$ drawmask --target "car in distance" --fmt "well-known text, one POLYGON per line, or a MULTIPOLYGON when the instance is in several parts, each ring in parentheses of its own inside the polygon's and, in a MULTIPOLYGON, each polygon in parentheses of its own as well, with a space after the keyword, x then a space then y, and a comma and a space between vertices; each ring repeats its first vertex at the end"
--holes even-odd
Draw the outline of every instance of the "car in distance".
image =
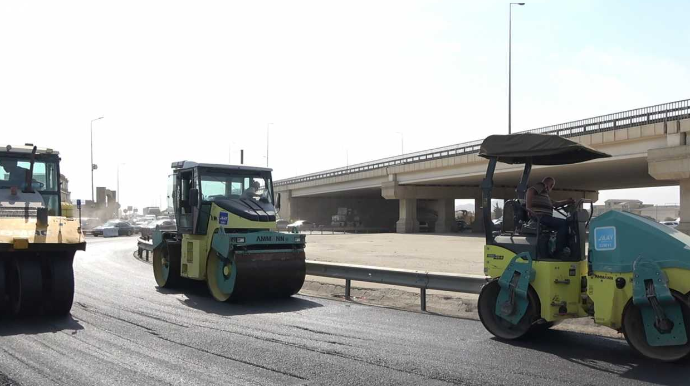
POLYGON ((145 225, 140 227, 140 231, 142 238, 147 239, 151 238, 155 230, 169 231, 173 231, 177 230, 175 221, 170 219, 159 219, 151 222, 145 225))
POLYGON ((92 232, 93 236, 97 237, 103 235, 103 230, 106 228, 117 228, 118 232, 118 236, 127 235, 125 236, 130 236, 134 234, 134 227, 126 221, 118 220, 109 220, 104 224, 94 228, 92 232))

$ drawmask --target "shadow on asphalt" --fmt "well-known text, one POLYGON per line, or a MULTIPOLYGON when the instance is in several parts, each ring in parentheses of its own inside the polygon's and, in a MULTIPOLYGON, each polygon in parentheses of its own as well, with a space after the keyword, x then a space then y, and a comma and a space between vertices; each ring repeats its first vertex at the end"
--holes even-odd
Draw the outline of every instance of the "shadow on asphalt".
MULTIPOLYGON (((633 352, 624 340, 615 339, 586 334, 554 330, 544 331, 540 336, 534 336, 528 340, 508 341, 502 341, 492 337, 495 341, 514 346, 555 355, 572 363, 586 367, 596 371, 600 371, 619 376, 623 378, 662 385, 674 386, 687 385, 690 378, 690 367, 688 367, 688 360, 683 360, 676 363, 665 363, 651 360, 640 356, 633 352)), ((574 374, 578 371, 574 370, 574 374)))
POLYGON ((295 312, 323 306, 321 304, 305 299, 293 297, 278 299, 250 299, 243 301, 239 301, 219 302, 211 297, 204 282, 194 282, 190 281, 178 290, 172 290, 155 287, 158 292, 164 294, 177 294, 181 293, 186 295, 186 299, 179 299, 180 303, 188 307, 208 313, 224 316, 231 316, 261 314, 267 314, 295 312))
POLYGON ((20 335, 31 335, 47 333, 65 332, 71 334, 75 334, 79 331, 85 328, 75 319, 70 315, 65 317, 43 317, 21 318, 14 319, 5 317, 0 321, 0 337, 20 335))

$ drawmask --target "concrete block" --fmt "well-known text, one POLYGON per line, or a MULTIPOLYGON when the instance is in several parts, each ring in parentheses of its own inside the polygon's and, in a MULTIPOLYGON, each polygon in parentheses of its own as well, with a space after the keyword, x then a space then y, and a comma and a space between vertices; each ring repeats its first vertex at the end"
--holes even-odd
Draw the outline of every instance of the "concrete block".
POLYGON ((590 135, 586 135, 579 137, 581 138, 580 143, 587 146, 591 145, 592 141, 592 136, 590 135))
POLYGON ((679 129, 678 128, 678 122, 677 120, 673 120, 671 121, 667 121, 666 124, 666 133, 669 134, 673 134, 678 133, 679 129))
POLYGON ((639 126, 634 126, 636 127, 631 127, 627 129, 628 131, 628 139, 633 139, 640 138, 641 136, 641 127, 639 126))
POLYGON ((610 142, 614 142, 615 140, 615 136, 614 131, 613 131, 602 132, 603 136, 603 142, 605 143, 610 142))
POLYGON ((468 163, 468 156, 466 155, 461 155, 458 160, 459 162, 457 163, 468 163))
POLYGON ((690 146, 678 146, 658 149, 652 149, 648 151, 648 171, 651 176, 658 180, 680 180, 690 178, 690 146))
POLYGON ((590 142, 594 145, 603 143, 603 133, 594 133, 592 134, 591 135, 592 141, 590 142))
POLYGON ((662 135, 666 134, 665 122, 659 122, 654 124, 654 129, 655 135, 662 135))
POLYGON ((667 147, 673 147, 686 145, 686 133, 678 133, 674 134, 668 134, 666 138, 667 138, 667 147))
POLYGON ((690 118, 686 119, 684 119, 679 121, 679 130, 682 132, 689 132, 690 130, 690 118))
POLYGON ((655 135, 654 126, 653 124, 649 124, 641 126, 641 136, 644 137, 653 136, 655 135))
POLYGON ((619 129, 614 131, 614 136, 616 141, 628 140, 628 130, 626 129, 619 129))

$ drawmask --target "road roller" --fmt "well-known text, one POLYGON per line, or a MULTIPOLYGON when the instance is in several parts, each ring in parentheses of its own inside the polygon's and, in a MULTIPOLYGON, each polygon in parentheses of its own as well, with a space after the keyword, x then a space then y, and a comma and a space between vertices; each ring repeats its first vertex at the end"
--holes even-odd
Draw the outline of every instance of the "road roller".
POLYGON ((273 195, 272 169, 247 166, 208 164, 185 161, 171 163, 173 171, 169 177, 168 188, 168 206, 174 209, 177 229, 173 231, 156 230, 153 234, 153 270, 158 287, 173 288, 179 285, 183 279, 205 281, 212 296, 219 301, 264 297, 288 297, 297 293, 302 287, 305 277, 305 235, 297 233, 277 233, 276 214, 280 207, 280 195, 273 195))
MULTIPOLYGON (((566 319, 588 317, 597 323, 622 333, 632 349, 642 356, 665 362, 679 361, 690 353, 690 236, 644 217, 624 212, 610 211, 592 219, 593 203, 584 199, 574 200, 555 210, 554 216, 565 218, 568 228, 566 248, 556 251, 556 233, 526 209, 526 195, 533 166, 539 167, 541 176, 549 172, 549 166, 595 162, 609 155, 558 136, 527 133, 522 134, 488 136, 481 145, 479 155, 489 160, 488 167, 482 183, 482 214, 486 239, 484 251, 484 271, 490 281, 482 288, 478 301, 478 313, 485 328, 500 340, 537 339, 541 332, 566 319), (491 221, 491 201, 495 178, 498 186, 517 186, 515 198, 505 202, 502 230, 495 230, 491 221), (522 172, 511 167, 494 176, 497 163, 524 165, 522 172), (508 179, 521 174, 519 181, 511 184, 508 179)), ((555 178, 571 169, 566 165, 552 173, 555 178)))
POLYGON ((0 148, 0 313, 12 316, 67 315, 70 311, 73 303, 74 289, 73 259, 77 250, 85 250, 85 241, 78 219, 62 217, 60 179, 60 158, 58 152, 51 149, 40 149, 30 144, 18 147, 6 146, 0 148))

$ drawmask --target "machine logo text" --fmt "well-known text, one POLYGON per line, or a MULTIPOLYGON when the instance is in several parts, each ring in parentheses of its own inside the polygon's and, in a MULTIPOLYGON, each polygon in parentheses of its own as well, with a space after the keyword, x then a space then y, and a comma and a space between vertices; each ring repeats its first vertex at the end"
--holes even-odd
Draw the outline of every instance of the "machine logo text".
POLYGON ((595 228, 594 232, 595 244, 595 250, 600 251, 610 251, 616 249, 616 228, 612 226, 608 226, 606 227, 601 227, 595 228))

